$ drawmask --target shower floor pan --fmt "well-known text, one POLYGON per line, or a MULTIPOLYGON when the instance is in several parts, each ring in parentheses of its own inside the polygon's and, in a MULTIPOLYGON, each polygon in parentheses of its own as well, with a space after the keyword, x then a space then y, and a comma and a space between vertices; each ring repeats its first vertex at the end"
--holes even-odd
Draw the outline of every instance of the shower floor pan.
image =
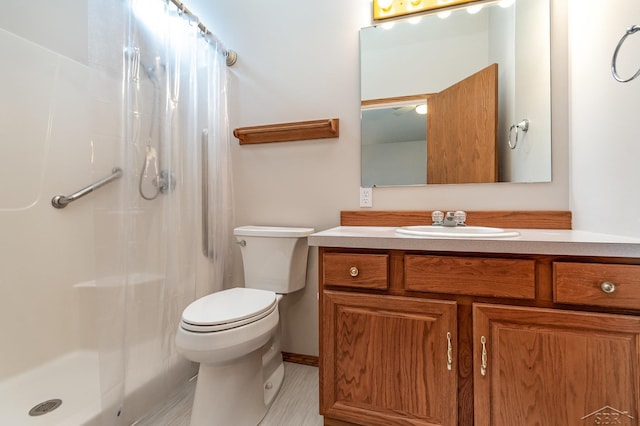
POLYGON ((99 379, 98 374, 98 356, 96 352, 86 351, 76 351, 4 381, 0 382, 0 425, 43 426, 53 426, 88 425, 97 424, 101 408, 99 379), (61 405, 53 410, 39 416, 30 416, 29 411, 41 402, 57 399, 62 401, 61 405))

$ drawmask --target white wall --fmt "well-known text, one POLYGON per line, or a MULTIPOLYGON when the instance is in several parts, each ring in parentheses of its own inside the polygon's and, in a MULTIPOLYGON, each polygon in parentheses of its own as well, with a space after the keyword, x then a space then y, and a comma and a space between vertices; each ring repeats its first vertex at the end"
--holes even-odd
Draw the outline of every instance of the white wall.
MULTIPOLYGON (((604 2, 592 0, 570 0, 571 98, 572 208, 574 212, 574 228, 640 237, 640 198, 637 193, 640 180, 640 127, 640 79, 624 84, 614 81, 610 69, 611 59, 616 45, 629 26, 640 23, 640 2, 624 0, 611 0, 604 2)), ((634 74, 640 66, 640 33, 628 37, 620 52, 618 64, 620 75, 627 78, 634 74)))
POLYGON ((366 165, 363 172, 362 179, 363 187, 372 187, 380 182, 397 185, 411 185, 424 184, 426 180, 426 145, 424 140, 373 144, 363 144, 362 149, 362 164, 366 165))
MULTIPOLYGON (((340 138, 334 139, 239 146, 236 140, 232 141, 237 224, 305 225, 321 230, 338 225, 340 210, 357 210, 360 181, 359 62, 359 28, 370 25, 370 3, 365 0, 350 1, 330 0, 311 4, 294 0, 276 0, 268 2, 232 2, 221 0, 190 0, 190 7, 228 46, 239 52, 239 61, 233 68, 230 88, 231 128, 246 126, 336 117, 340 117, 340 138)), ((569 209, 569 185, 567 133, 566 18, 562 1, 554 1, 555 38, 552 52, 553 74, 553 182, 545 184, 479 184, 373 189, 373 209, 441 209, 494 210, 569 209)), ((286 298, 283 311, 284 350, 297 353, 317 355, 317 269, 316 252, 311 252, 307 289, 286 298)))

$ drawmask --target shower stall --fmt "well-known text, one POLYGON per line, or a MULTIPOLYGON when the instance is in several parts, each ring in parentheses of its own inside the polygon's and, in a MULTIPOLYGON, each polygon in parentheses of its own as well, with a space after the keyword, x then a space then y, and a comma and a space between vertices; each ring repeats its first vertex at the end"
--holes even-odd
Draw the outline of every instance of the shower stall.
POLYGON ((59 1, 35 0, 28 2, 12 2, 0 19, 0 51, 3 55, 0 86, 0 280, 0 424, 41 425, 127 425, 133 423, 194 376, 198 369, 178 355, 173 344, 182 309, 199 296, 224 288, 230 282, 233 215, 226 99, 226 49, 180 2, 169 0, 114 0, 59 1))

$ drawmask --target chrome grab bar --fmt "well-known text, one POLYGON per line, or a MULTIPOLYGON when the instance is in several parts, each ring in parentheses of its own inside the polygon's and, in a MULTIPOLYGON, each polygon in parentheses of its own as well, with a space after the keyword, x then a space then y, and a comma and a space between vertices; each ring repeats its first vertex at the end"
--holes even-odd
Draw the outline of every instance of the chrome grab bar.
POLYGON ((60 209, 64 208, 70 203, 92 192, 96 189, 122 176, 122 169, 118 167, 113 167, 111 175, 104 178, 99 181, 84 188, 68 196, 58 195, 54 196, 51 201, 53 207, 60 209))
POLYGON ((209 237, 208 220, 209 213, 208 208, 208 129, 204 128, 202 131, 201 139, 202 147, 201 153, 202 157, 201 162, 201 168, 202 179, 201 183, 202 195, 201 199, 202 207, 202 252, 205 257, 210 257, 208 235, 209 237))

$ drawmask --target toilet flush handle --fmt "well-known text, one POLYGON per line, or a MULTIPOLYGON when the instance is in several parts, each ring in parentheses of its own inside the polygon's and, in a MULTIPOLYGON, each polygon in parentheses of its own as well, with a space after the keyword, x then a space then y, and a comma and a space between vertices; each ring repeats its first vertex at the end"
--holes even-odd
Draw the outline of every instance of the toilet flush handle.
POLYGON ((241 247, 245 247, 247 244, 245 240, 242 240, 235 242, 241 246, 241 247))

